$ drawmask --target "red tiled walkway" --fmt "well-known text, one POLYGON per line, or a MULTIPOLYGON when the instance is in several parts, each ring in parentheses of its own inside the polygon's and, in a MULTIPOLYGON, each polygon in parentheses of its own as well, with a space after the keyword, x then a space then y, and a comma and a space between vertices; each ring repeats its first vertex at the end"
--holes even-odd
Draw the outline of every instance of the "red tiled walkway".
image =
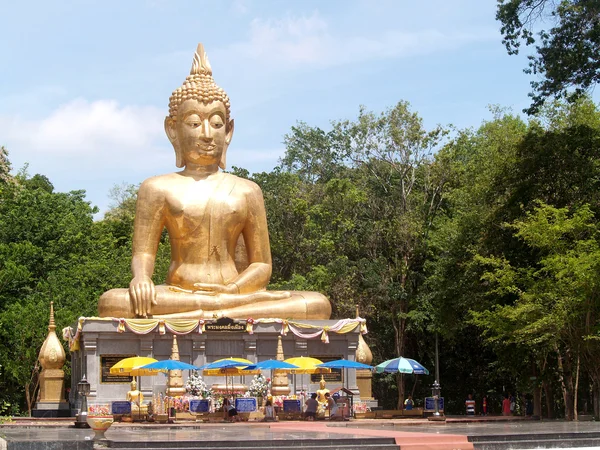
POLYGON ((396 444, 403 450, 473 450, 473 444, 468 441, 467 436, 448 434, 441 434, 410 432, 382 429, 357 428, 340 426, 329 426, 329 423, 316 421, 317 422, 287 422, 273 423, 270 427, 273 432, 278 431, 319 431, 327 433, 350 434, 357 436, 390 437, 395 438, 396 444))

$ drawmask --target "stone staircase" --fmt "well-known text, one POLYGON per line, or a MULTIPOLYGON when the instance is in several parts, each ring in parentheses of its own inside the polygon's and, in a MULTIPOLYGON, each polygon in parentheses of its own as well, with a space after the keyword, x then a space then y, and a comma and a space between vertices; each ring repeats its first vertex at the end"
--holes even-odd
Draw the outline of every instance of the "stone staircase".
POLYGON ((400 450, 394 438, 335 438, 313 439, 288 439, 219 441, 187 441, 183 440, 171 441, 139 441, 135 442, 127 441, 110 440, 102 443, 112 449, 125 450, 162 450, 166 449, 183 450, 235 450, 274 449, 323 450, 400 450))
POLYGON ((504 435, 492 435, 468 436, 469 441, 473 443, 474 449, 481 450, 538 449, 586 447, 600 447, 600 432, 562 432, 560 433, 536 433, 504 435))

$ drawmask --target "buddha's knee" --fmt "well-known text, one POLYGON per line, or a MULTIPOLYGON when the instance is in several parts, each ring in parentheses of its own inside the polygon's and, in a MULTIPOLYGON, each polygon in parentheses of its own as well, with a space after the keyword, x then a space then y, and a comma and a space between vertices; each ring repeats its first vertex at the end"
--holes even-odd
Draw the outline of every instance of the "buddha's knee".
POLYGON ((331 304, 328 298, 322 294, 317 292, 299 291, 295 291, 291 293, 293 297, 299 297, 305 303, 306 311, 306 319, 329 319, 331 315, 332 309, 331 304))
POLYGON ((130 318, 134 317, 133 311, 131 309, 127 289, 120 288, 118 289, 112 289, 102 294, 98 302, 98 313, 99 317, 107 317, 130 318))

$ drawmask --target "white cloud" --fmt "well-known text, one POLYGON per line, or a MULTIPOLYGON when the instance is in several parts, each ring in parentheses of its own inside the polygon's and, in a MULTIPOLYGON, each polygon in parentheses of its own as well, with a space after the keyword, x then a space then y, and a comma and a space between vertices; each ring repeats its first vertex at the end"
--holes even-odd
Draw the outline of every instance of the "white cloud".
POLYGON ((0 115, 0 139, 9 151, 9 158, 14 168, 19 169, 28 164, 30 174, 40 173, 48 176, 59 192, 84 188, 88 190, 88 198, 95 204, 104 204, 110 186, 124 181, 138 183, 148 176, 165 172, 174 165, 174 153, 164 134, 162 123, 164 116, 163 109, 145 106, 123 106, 113 100, 90 101, 83 99, 76 99, 60 106, 45 117, 40 118, 0 115))
POLYGON ((82 99, 77 99, 60 106, 45 118, 33 119, 14 116, 9 118, 0 116, 0 131, 9 145, 39 155, 51 155, 60 157, 76 155, 90 157, 109 154, 128 155, 137 153, 152 146, 155 139, 162 134, 163 112, 154 107, 120 106, 115 100, 100 100, 92 102, 82 99))
POLYGON ((289 16, 278 19, 254 19, 250 25, 249 37, 247 41, 235 43, 225 50, 233 60, 242 56, 259 64, 268 64, 270 69, 276 67, 284 69, 308 66, 328 67, 346 64, 358 63, 369 60, 424 55, 456 48, 468 43, 480 40, 497 39, 497 30, 492 29, 472 27, 469 32, 458 30, 443 30, 432 28, 426 28, 415 31, 406 29, 394 29, 382 30, 366 35, 357 34, 348 36, 333 32, 328 23, 317 11, 311 15, 298 17, 289 16))

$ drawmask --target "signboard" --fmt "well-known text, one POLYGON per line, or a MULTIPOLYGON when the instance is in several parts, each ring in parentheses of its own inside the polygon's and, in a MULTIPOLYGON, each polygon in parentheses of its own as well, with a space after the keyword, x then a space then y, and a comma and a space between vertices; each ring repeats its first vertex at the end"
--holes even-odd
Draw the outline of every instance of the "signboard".
POLYGON ((131 403, 128 401, 114 401, 111 408, 112 410, 112 414, 116 414, 127 415, 131 414, 131 403))
POLYGON ((283 401, 283 411, 286 412, 301 412, 301 409, 300 400, 286 399, 284 400, 283 401))
POLYGON ((253 412, 257 410, 257 400, 255 397, 251 397, 245 398, 246 397, 235 398, 235 407, 238 413, 242 413, 253 412))
MULTIPOLYGON (((342 369, 331 369, 331 373, 317 374, 311 374, 311 383, 319 383, 322 377, 327 382, 338 383, 342 383, 343 381, 342 369)), ((325 363, 331 361, 338 360, 342 358, 341 356, 310 356, 320 360, 325 363)))
POLYGON ((194 400, 190 400, 189 407, 189 411, 195 413, 206 413, 210 412, 210 403, 208 399, 192 399, 194 400))
MULTIPOLYGON (((435 405, 434 398, 432 397, 426 397, 425 400, 425 406, 424 411, 435 411, 435 405)), ((439 401, 438 405, 439 407, 439 411, 443 411, 444 409, 444 399, 443 397, 439 397, 439 401)))
POLYGON ((231 332, 246 332, 246 324, 244 323, 235 322, 232 318, 223 317, 213 322, 205 324, 205 329, 208 333, 210 331, 231 332))
POLYGON ((130 376, 122 375, 114 375, 110 374, 110 368, 114 365, 121 360, 129 357, 136 356, 135 354, 130 354, 126 355, 100 355, 101 383, 130 383, 134 379, 130 376))

